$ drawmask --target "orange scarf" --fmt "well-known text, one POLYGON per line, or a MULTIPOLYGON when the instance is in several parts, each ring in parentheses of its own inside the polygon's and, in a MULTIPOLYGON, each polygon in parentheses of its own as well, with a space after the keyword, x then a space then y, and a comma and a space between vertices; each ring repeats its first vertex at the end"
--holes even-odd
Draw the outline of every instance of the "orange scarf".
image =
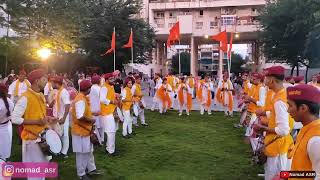
POLYGON ((165 85, 163 85, 158 89, 157 94, 157 95, 162 102, 164 106, 167 105, 166 107, 169 108, 167 107, 171 107, 172 103, 172 102, 170 98, 169 93, 167 93, 165 89, 165 85))
MULTIPOLYGON (((223 104, 223 106, 226 106, 225 101, 225 94, 226 92, 229 97, 228 100, 229 98, 228 106, 230 111, 232 111, 233 107, 233 103, 232 92, 228 91, 226 91, 228 92, 224 91, 222 93, 221 88, 218 88, 217 95, 217 101, 221 104, 223 104)), ((226 81, 225 83, 223 80, 222 84, 222 88, 226 87, 225 86, 226 81)), ((228 90, 230 90, 230 83, 228 80, 227 84, 228 86, 228 90)))
MULTIPOLYGON (((182 105, 186 102, 184 102, 183 87, 180 87, 180 90, 178 92, 178 101, 179 99, 180 106, 184 106, 182 105)), ((187 102, 186 106, 187 104, 187 109, 189 109, 189 111, 192 107, 192 95, 187 92, 187 102)), ((186 84, 180 84, 182 86, 186 84)))
POLYGON ((58 113, 60 110, 60 103, 61 95, 63 88, 62 86, 58 91, 57 93, 56 102, 56 106, 57 110, 56 108, 57 112, 57 116, 58 114, 58 113))
MULTIPOLYGON (((200 85, 197 90, 197 97, 199 102, 202 103, 203 99, 202 95, 203 95, 202 87, 205 83, 203 80, 199 82, 200 84, 200 85)), ((209 90, 207 90, 207 100, 206 105, 207 107, 211 106, 212 101, 211 98, 211 91, 209 90)))

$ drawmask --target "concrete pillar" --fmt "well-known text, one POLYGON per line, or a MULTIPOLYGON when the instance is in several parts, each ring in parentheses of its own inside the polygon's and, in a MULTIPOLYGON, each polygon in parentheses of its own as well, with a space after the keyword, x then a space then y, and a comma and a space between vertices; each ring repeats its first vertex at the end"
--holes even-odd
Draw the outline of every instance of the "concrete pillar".
POLYGON ((159 47, 159 43, 157 40, 156 45, 156 59, 155 64, 158 64, 160 60, 160 52, 159 47))
POLYGON ((198 64, 198 44, 195 40, 195 39, 191 34, 191 42, 190 46, 191 50, 190 59, 190 72, 193 76, 197 76, 198 74, 198 66, 197 68, 198 64))

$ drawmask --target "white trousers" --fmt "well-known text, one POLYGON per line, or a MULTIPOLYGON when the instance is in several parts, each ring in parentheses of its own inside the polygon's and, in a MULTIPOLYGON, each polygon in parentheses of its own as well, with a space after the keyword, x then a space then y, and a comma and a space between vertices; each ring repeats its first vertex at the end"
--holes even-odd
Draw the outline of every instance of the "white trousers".
POLYGON ((241 112, 240 121, 241 126, 244 122, 247 116, 247 110, 245 110, 241 112))
POLYGON ((159 107, 160 109, 160 105, 159 102, 161 101, 156 97, 158 96, 154 96, 153 99, 153 103, 151 107, 151 111, 154 111, 157 105, 159 104, 159 107))
POLYGON ((190 88, 191 94, 192 94, 192 98, 194 98, 195 97, 194 92, 194 88, 190 88))
MULTIPOLYGON (((49 162, 48 156, 45 156, 41 150, 39 146, 36 142, 35 140, 23 140, 22 143, 22 161, 25 162, 49 162)), ((44 178, 28 178, 28 180, 42 180, 46 178, 44 178)))
POLYGON ((93 116, 93 118, 94 118, 96 122, 95 121, 96 130, 95 128, 95 133, 97 136, 100 144, 102 144, 104 141, 104 125, 101 119, 103 119, 99 116, 93 116))
POLYGON ((210 116, 211 112, 211 106, 207 107, 206 104, 201 104, 200 107, 200 114, 203 115, 206 110, 210 116))
POLYGON ((229 115, 233 115, 233 110, 230 111, 229 109, 229 105, 228 104, 224 106, 223 107, 225 115, 228 115, 229 112, 229 115))
POLYGON ((89 172, 96 170, 95 160, 94 159, 93 152, 89 152, 87 153, 76 153, 76 159, 77 175, 80 176, 84 176, 86 173, 86 169, 89 172))
POLYGON ((183 112, 184 106, 186 110, 186 113, 189 114, 189 109, 188 109, 186 104, 181 105, 179 102, 179 113, 182 114, 183 112))
POLYGON ((246 135, 246 137, 250 137, 253 133, 253 131, 252 127, 254 123, 257 118, 258 117, 254 114, 252 114, 250 118, 250 121, 246 129, 245 137, 246 135))
POLYGON ((271 180, 275 177, 273 176, 279 175, 281 171, 284 171, 289 170, 287 166, 288 163, 287 154, 283 154, 275 157, 267 157, 267 161, 264 168, 265 170, 265 180, 271 180))
POLYGON ((117 124, 114 118, 112 113, 111 115, 103 116, 101 117, 105 128, 105 132, 107 135, 107 137, 106 150, 111 154, 115 152, 115 144, 116 136, 117 124))
POLYGON ((160 114, 165 113, 167 110, 167 105, 162 103, 163 102, 159 100, 158 104, 159 102, 159 110, 160 114))
MULTIPOLYGON (((5 160, 11 156, 12 137, 12 125, 10 121, 8 123, 1 125, 0 126, 0 135, 1 139, 0 142, 0 158, 3 160, 5 160)), ((1 178, 1 173, 0 176, 1 178)))
POLYGON ((250 143, 253 151, 256 151, 257 150, 258 142, 259 138, 250 138, 250 143))
POLYGON ((65 155, 67 155, 69 148, 69 126, 70 122, 69 119, 69 115, 68 115, 65 122, 62 126, 63 126, 63 134, 61 138, 62 142, 62 148, 61 153, 65 155))
POLYGON ((145 123, 145 118, 144 109, 139 108, 138 111, 138 117, 133 117, 133 124, 138 124, 138 120, 137 119, 139 118, 141 122, 141 124, 145 124, 146 122, 145 123))
POLYGON ((175 97, 175 93, 173 91, 169 93, 169 96, 172 103, 171 102, 171 107, 167 107, 169 108, 173 108, 174 106, 175 100, 174 95, 175 97))
POLYGON ((123 128, 122 135, 125 136, 129 134, 129 135, 132 134, 132 124, 133 120, 130 113, 130 110, 123 110, 122 113, 123 111, 124 120, 123 124, 123 128))

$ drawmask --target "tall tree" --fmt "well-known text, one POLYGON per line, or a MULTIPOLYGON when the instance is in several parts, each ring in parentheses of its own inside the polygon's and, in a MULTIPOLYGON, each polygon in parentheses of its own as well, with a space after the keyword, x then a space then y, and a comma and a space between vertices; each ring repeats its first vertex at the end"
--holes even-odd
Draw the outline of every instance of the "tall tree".
POLYGON ((266 6, 263 10, 260 17, 262 25, 262 40, 264 44, 264 52, 268 59, 272 61, 287 63, 293 66, 299 67, 299 63, 305 63, 304 59, 306 58, 304 53, 307 36, 312 29, 316 23, 315 11, 316 12, 320 9, 320 1, 316 0, 279 0, 275 1, 272 0, 268 1, 266 6))
POLYGON ((244 71, 243 67, 242 66, 246 63, 242 56, 240 54, 232 53, 231 56, 232 61, 231 62, 231 72, 234 73, 238 74, 239 73, 244 71))

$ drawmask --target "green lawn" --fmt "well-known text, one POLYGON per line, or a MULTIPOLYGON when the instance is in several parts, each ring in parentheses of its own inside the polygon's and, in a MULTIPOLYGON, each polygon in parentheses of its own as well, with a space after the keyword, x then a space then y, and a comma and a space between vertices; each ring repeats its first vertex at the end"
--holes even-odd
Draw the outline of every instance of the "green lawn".
MULTIPOLYGON (((246 180, 254 180, 258 179, 257 174, 262 172, 262 167, 252 166, 250 160, 249 145, 244 144, 242 136, 243 130, 233 128, 233 123, 238 122, 239 116, 237 115, 233 118, 225 118, 222 113, 216 113, 210 116, 206 115, 200 117, 199 112, 193 112, 190 117, 185 116, 179 117, 177 111, 172 111, 165 115, 161 116, 155 112, 147 112, 146 115, 149 127, 140 127, 135 129, 136 137, 129 139, 123 139, 121 136, 121 131, 118 131, 116 146, 120 153, 119 157, 107 157, 104 153, 104 147, 96 149, 94 153, 97 168, 104 171, 104 175, 92 179, 137 179, 139 180, 189 179, 246 180)), ((77 179, 75 164, 75 156, 71 152, 68 160, 58 159, 59 163, 59 179, 77 179)), ((21 146, 17 145, 17 138, 14 136, 14 143, 11 161, 21 161, 21 146)))

